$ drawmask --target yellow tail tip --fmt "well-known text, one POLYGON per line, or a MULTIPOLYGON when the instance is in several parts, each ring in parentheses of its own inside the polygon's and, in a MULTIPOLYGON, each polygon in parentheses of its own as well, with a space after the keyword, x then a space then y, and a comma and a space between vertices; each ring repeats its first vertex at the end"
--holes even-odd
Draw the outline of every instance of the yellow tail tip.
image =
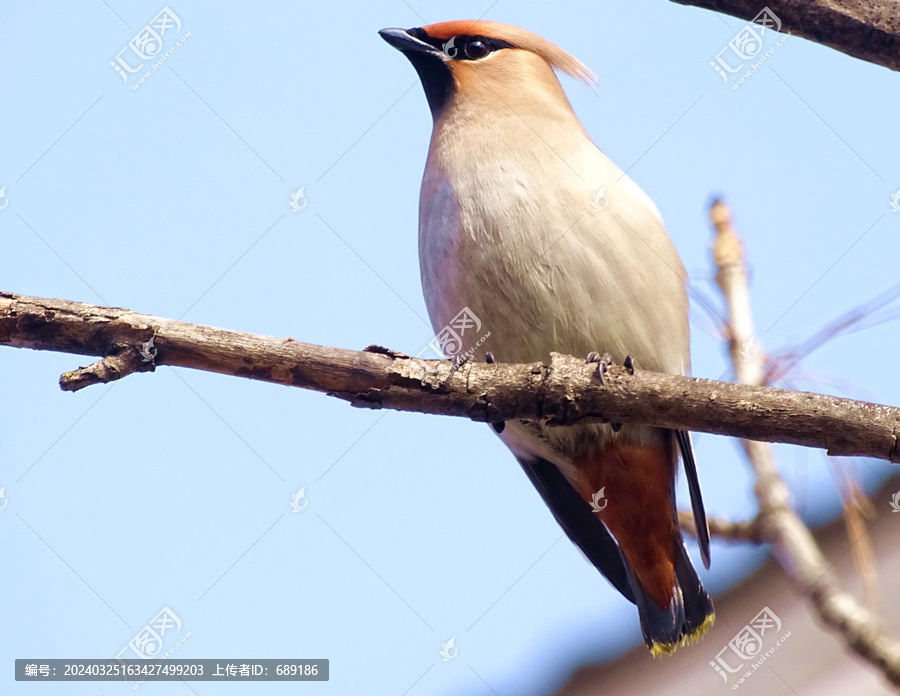
POLYGON ((714 612, 711 612, 701 625, 692 633, 683 637, 682 644, 690 644, 699 641, 715 623, 716 616, 714 612))
POLYGON ((677 643, 662 643, 653 641, 650 648, 652 657, 657 658, 663 655, 671 655, 677 649, 678 645, 677 643))
POLYGON ((679 646, 685 646, 699 641, 715 623, 715 613, 711 613, 697 629, 691 633, 684 635, 677 643, 663 643, 654 641, 651 643, 650 650, 652 657, 657 658, 663 655, 670 655, 674 653, 679 646))

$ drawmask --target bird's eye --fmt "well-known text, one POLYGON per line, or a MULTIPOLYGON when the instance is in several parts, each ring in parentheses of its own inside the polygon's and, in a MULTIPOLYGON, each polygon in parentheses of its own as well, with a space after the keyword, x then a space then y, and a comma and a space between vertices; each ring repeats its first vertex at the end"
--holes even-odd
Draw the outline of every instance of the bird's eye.
POLYGON ((467 58, 475 60, 482 58, 490 52, 487 46, 481 40, 472 40, 465 44, 465 54, 467 58))

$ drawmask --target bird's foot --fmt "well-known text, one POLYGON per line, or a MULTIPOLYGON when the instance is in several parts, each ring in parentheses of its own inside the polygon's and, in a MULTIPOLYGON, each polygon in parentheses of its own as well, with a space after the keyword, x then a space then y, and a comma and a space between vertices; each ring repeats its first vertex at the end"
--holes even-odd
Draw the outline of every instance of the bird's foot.
MULTIPOLYGON (((612 358, 609 353, 605 353, 601 356, 598 352, 590 352, 586 359, 586 363, 597 363, 595 375, 603 386, 605 384, 604 376, 612 362, 612 358)), ((634 375, 634 359, 631 355, 627 355, 622 365, 628 373, 634 375)), ((611 422, 610 426, 614 432, 618 432, 622 427, 622 423, 611 422)))
POLYGON ((602 386, 604 383, 604 375, 609 367, 612 363, 612 358, 609 353, 605 353, 601 356, 599 353, 591 351, 586 358, 586 363, 597 363, 595 375, 599 380, 602 386))
MULTIPOLYGON (((502 433, 505 427, 505 421, 499 421, 495 422, 491 422, 491 426, 495 431, 498 434, 502 433)), ((494 364, 495 360, 493 354, 490 352, 485 352, 485 362, 489 364, 494 364)))

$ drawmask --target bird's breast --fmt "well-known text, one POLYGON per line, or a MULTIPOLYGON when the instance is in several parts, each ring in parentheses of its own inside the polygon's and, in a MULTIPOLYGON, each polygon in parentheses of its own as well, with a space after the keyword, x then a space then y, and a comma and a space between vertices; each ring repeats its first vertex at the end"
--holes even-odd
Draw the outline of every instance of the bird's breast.
POLYGON ((547 158, 525 157, 513 150, 470 158, 447 157, 433 147, 424 175, 420 200, 419 253, 425 300, 436 333, 467 307, 492 335, 476 351, 476 358, 490 350, 498 361, 527 362, 545 359, 551 351, 585 356, 589 351, 610 352, 618 362, 631 353, 644 368, 679 373, 687 368, 687 305, 681 264, 650 200, 598 150, 574 153, 571 164, 555 156, 547 158), (596 203, 596 191, 605 188, 604 199, 596 203))
MULTIPOLYGON (((688 368, 687 300, 681 262, 650 199, 584 136, 554 143, 521 130, 514 138, 500 131, 469 138, 464 131, 446 139, 436 131, 423 178, 419 210, 419 259, 426 305, 436 334, 454 335, 459 351, 481 361, 489 350, 499 362, 530 362, 546 360, 551 351, 583 356, 592 351, 609 352, 618 363, 631 354, 642 368, 679 374, 688 368)), ((500 438, 520 456, 542 456, 572 473, 569 462, 585 447, 596 447, 613 436, 608 426, 549 428, 537 424, 509 423, 500 438)), ((621 434, 637 442, 659 439, 659 431, 628 425, 621 434)))

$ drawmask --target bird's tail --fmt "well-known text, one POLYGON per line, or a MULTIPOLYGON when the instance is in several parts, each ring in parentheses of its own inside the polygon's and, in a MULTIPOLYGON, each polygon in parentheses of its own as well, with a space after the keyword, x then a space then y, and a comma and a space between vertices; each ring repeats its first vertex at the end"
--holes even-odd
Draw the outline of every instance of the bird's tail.
POLYGON ((688 556, 682 540, 678 538, 675 559, 675 584, 669 605, 663 608, 641 586, 633 574, 629 571, 629 580, 638 608, 643 636, 654 657, 673 653, 678 646, 693 643, 700 639, 714 623, 715 615, 712 600, 704 588, 688 556))

